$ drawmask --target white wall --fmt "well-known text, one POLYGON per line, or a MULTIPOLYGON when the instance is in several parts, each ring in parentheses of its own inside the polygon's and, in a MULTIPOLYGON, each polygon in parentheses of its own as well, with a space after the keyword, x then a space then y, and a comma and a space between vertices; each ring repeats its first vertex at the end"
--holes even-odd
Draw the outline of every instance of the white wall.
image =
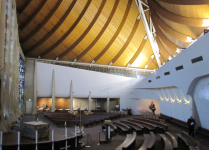
POLYGON ((197 109, 197 113, 198 111, 200 121, 203 128, 209 129, 209 122, 208 118, 209 114, 209 100, 206 96, 205 98, 200 95, 200 92, 209 93, 209 91, 207 87, 206 88, 202 88, 209 83, 209 76, 205 76, 207 77, 204 77, 198 81, 195 87, 193 97, 194 97, 197 109), (202 91, 203 90, 205 91, 202 91))

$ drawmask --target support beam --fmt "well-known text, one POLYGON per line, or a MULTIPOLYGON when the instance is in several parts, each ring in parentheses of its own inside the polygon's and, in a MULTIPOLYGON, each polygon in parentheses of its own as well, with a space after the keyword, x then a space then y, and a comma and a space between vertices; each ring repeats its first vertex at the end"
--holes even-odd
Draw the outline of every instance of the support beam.
POLYGON ((128 3, 128 4, 125 11, 122 21, 120 23, 119 28, 118 26, 117 30, 112 38, 106 46, 102 51, 102 52, 99 53, 93 60, 96 62, 104 55, 116 39, 121 31, 124 25, 130 11, 132 3, 132 0, 129 0, 128 3))
POLYGON ((43 7, 47 1, 48 0, 46 0, 42 1, 42 2, 35 12, 29 17, 25 23, 23 23, 23 25, 19 27, 20 32, 21 31, 24 29, 25 29, 26 26, 33 20, 43 7))
POLYGON ((55 76, 54 71, 53 69, 52 76, 52 86, 53 84, 52 89, 52 99, 51 112, 55 112, 55 76))
POLYGON ((43 27, 54 14, 61 4, 63 0, 59 0, 53 9, 49 14, 44 20, 44 21, 39 24, 33 31, 22 40, 20 42, 22 45, 28 41, 30 39, 37 33, 38 33, 41 28, 43 28, 43 27))
POLYGON ((106 1, 107 0, 103 0, 96 14, 91 22, 84 32, 71 46, 57 57, 59 57, 59 59, 61 59, 68 54, 82 41, 92 28, 95 23, 100 15, 101 15, 101 13, 105 5, 106 1))
POLYGON ((107 28, 115 13, 116 12, 119 1, 120 0, 116 0, 110 15, 109 15, 108 19, 102 29, 97 36, 93 41, 81 54, 76 57, 77 61, 79 61, 83 56, 84 58, 84 55, 88 53, 91 49, 102 36, 105 31, 107 28))
POLYGON ((157 14, 159 14, 163 17, 171 21, 182 24, 190 26, 199 27, 204 27, 202 26, 204 22, 203 21, 204 19, 208 20, 208 18, 193 18, 180 16, 175 14, 171 13, 168 11, 164 9, 160 6, 154 1, 152 0, 148 0, 148 2, 149 6, 157 12, 157 14))
POLYGON ((73 111, 73 84, 71 79, 70 90, 70 111, 73 111))
POLYGON ((130 43, 134 36, 140 21, 141 20, 138 20, 136 19, 134 26, 128 38, 125 43, 121 49, 117 54, 111 61, 113 64, 116 62, 126 49, 130 43))
POLYGON ((76 3, 76 0, 73 0, 73 1, 70 6, 62 17, 59 21, 52 29, 49 33, 48 33, 39 41, 31 47, 24 51, 24 52, 26 56, 32 52, 37 48, 43 44, 53 33, 54 35, 54 33, 62 24, 72 10, 72 9, 76 3))
MULTIPOLYGON (((89 7, 90 3, 90 1, 88 1, 85 6, 83 10, 82 11, 79 16, 73 24, 68 30, 58 41, 45 51, 39 55, 41 55, 41 57, 44 57, 51 52, 58 46, 68 37, 78 24, 81 20, 86 12, 86 11, 89 7)), ((73 47, 73 45, 68 48, 69 49, 71 49, 75 47, 76 45, 75 43, 73 47)), ((59 57, 60 60, 61 58, 60 56, 56 56, 59 57)), ((80 42, 79 38, 77 41, 79 40, 79 42, 77 44, 80 42)))
POLYGON ((135 0, 139 11, 140 14, 141 12, 141 18, 143 22, 146 32, 150 42, 152 48, 158 64, 158 67, 161 67, 161 65, 160 61, 158 57, 159 49, 157 44, 155 40, 154 39, 152 32, 150 31, 148 23, 142 6, 141 0, 135 0))

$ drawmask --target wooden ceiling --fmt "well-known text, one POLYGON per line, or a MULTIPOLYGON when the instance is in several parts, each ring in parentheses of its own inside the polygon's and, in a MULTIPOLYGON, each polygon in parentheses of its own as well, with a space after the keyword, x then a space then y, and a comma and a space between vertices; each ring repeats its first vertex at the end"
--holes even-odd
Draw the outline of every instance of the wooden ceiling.
MULTIPOLYGON (((116 66, 126 66, 130 63, 132 67, 142 68, 149 67, 146 69, 158 69, 157 60, 152 55, 154 55, 150 42, 146 37, 146 32, 142 20, 137 19, 139 13, 135 0, 16 0, 16 4, 18 15, 19 34, 21 46, 26 57, 32 57, 36 58, 39 56, 46 59, 56 59, 68 61, 74 61, 90 63, 94 60, 94 63, 107 65, 111 62, 116 66)), ((177 48, 185 48, 191 43, 186 41, 188 36, 195 39, 209 26, 203 24, 205 19, 209 19, 209 0, 143 0, 149 7, 149 11, 145 11, 149 23, 151 17, 155 29, 153 34, 159 46, 160 58, 161 64, 166 63, 169 57, 174 57, 179 53, 175 52, 177 48)))

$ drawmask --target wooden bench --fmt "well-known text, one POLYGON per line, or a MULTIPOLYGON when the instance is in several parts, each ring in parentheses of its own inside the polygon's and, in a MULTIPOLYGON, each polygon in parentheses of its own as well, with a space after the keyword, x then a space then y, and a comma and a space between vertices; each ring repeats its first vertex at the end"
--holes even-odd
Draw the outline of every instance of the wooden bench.
POLYGON ((196 133, 200 133, 204 135, 209 136, 209 130, 206 129, 201 127, 197 127, 199 128, 196 130, 196 133))
POLYGON ((172 122, 177 124, 182 127, 188 128, 188 126, 187 122, 179 120, 180 119, 172 118, 171 121, 172 122))
POLYGON ((120 122, 125 124, 133 128, 134 130, 138 132, 143 130, 144 127, 136 123, 128 121, 122 120, 120 122))
POLYGON ((169 131, 169 126, 166 124, 153 120, 145 118, 139 118, 136 120, 140 120, 148 122, 156 125, 162 129, 167 131, 168 129, 169 131))
POLYGON ((144 124, 138 120, 130 119, 128 119, 128 121, 136 123, 140 125, 141 126, 142 126, 151 131, 155 130, 155 127, 151 126, 147 124, 144 124))
POLYGON ((161 113, 159 117, 165 119, 166 121, 170 121, 172 118, 172 117, 162 114, 161 113))
POLYGON ((126 138, 124 142, 119 146, 114 150, 118 150, 131 149, 135 143, 137 133, 136 135, 136 132, 133 132, 133 134, 126 134, 126 138))
POLYGON ((118 122, 113 122, 113 126, 114 124, 118 129, 119 127, 122 131, 126 132, 129 132, 130 128, 130 127, 122 123, 118 122))
POLYGON ((189 147, 189 146, 196 147, 197 145, 196 141, 190 136, 185 132, 183 131, 181 131, 181 134, 175 134, 179 137, 178 138, 182 139, 182 142, 183 140, 185 144, 189 147))
POLYGON ((178 147, 177 141, 173 135, 171 133, 167 132, 164 134, 159 134, 163 140, 165 144, 165 146, 164 150, 171 150, 179 148, 178 147))
MULTIPOLYGON (((143 126, 143 124, 151 127, 151 128, 155 128, 155 129, 159 127, 155 124, 144 121, 135 119, 138 121, 139 124, 140 122, 143 126)), ((134 119, 136 118, 132 118, 134 119)))
POLYGON ((200 145, 199 141, 197 141, 197 145, 195 147, 191 146, 189 146, 190 150, 200 150, 201 149, 201 145, 200 145))
POLYGON ((149 133, 151 134, 143 134, 144 136, 144 141, 142 145, 139 150, 143 150, 152 149, 154 146, 155 140, 156 138, 154 133, 152 132, 149 133))

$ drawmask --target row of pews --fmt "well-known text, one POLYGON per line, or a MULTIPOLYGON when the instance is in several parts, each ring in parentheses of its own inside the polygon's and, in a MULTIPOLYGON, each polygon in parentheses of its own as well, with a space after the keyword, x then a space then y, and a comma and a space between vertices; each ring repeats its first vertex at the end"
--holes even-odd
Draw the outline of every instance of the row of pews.
POLYGON ((74 125, 79 125, 80 123, 85 126, 88 127, 88 125, 94 125, 92 124, 96 123, 104 122, 104 120, 110 120, 115 119, 121 116, 121 114, 119 113, 115 113, 97 112, 92 113, 94 114, 87 115, 81 114, 83 115, 76 115, 68 113, 64 113, 48 112, 43 114, 45 115, 44 116, 50 120, 54 124, 58 126, 63 125, 64 125, 66 122, 67 126, 74 125))
POLYGON ((118 146, 115 150, 132 149, 134 145, 137 135, 137 133, 142 133, 139 131, 149 130, 148 134, 143 134, 144 138, 144 142, 143 143, 139 149, 140 150, 152 149, 154 146, 156 140, 155 131, 160 129, 160 131, 166 131, 159 134, 159 135, 164 143, 164 150, 169 150, 178 149, 178 141, 183 141, 190 150, 200 150, 200 142, 196 141, 190 136, 186 133, 182 131, 180 134, 176 134, 175 136, 169 132, 168 131, 168 125, 158 122, 154 119, 148 118, 150 119, 146 118, 138 117, 140 118, 136 118, 124 120, 120 120, 120 122, 113 121, 111 125, 112 129, 114 126, 114 130, 118 130, 122 131, 126 134, 126 138, 122 144, 118 146))

